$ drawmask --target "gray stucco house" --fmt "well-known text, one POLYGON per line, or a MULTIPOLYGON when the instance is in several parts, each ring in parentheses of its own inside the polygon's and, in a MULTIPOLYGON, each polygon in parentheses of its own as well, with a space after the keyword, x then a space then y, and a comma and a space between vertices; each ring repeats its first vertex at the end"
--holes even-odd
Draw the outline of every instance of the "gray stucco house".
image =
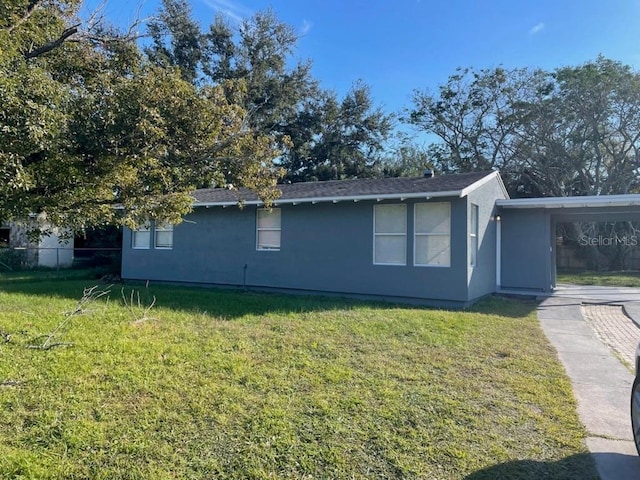
POLYGON ((265 209, 259 199, 249 191, 218 188, 195 191, 194 210, 177 226, 150 223, 136 231, 124 230, 121 278, 193 284, 228 286, 299 293, 354 296, 449 306, 464 306, 496 291, 497 268, 501 260, 497 255, 496 201, 509 199, 498 172, 477 172, 463 174, 408 178, 362 179, 280 185, 281 196, 270 209, 265 209))

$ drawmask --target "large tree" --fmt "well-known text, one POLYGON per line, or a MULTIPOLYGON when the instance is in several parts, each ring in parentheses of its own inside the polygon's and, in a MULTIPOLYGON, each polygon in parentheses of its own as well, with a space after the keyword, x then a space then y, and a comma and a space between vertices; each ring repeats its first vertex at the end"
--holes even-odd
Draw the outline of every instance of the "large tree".
POLYGON ((215 85, 198 86, 184 79, 183 72, 177 68, 149 63, 130 40, 111 32, 107 35, 82 34, 77 16, 77 4, 72 1, 16 1, 0 8, 0 128, 3 142, 0 146, 0 219, 19 219, 35 214, 46 223, 79 229, 107 223, 135 225, 150 217, 176 222, 191 208, 191 193, 196 186, 231 183, 255 188, 266 200, 273 198, 278 169, 271 163, 276 154, 273 139, 251 128, 244 106, 246 92, 244 82, 228 80, 215 85))
POLYGON ((298 37, 292 27, 282 22, 270 11, 259 12, 241 22, 237 30, 222 16, 218 15, 207 30, 203 31, 192 15, 189 5, 183 0, 163 0, 163 6, 157 17, 150 23, 149 32, 153 41, 145 50, 151 61, 161 66, 176 66, 184 79, 199 85, 221 85, 231 81, 242 81, 245 89, 242 107, 249 113, 247 120, 253 128, 272 135, 280 141, 284 139, 283 131, 295 118, 302 102, 318 93, 318 83, 310 74, 310 62, 296 61, 293 57, 298 37))
POLYGON ((414 94, 414 107, 408 111, 408 120, 415 126, 440 138, 441 154, 433 159, 440 169, 452 171, 500 169, 513 196, 555 195, 560 196, 598 194, 626 193, 637 190, 639 169, 637 150, 640 145, 640 75, 621 63, 601 57, 582 66, 561 68, 551 72, 523 69, 461 70, 449 78, 436 94, 419 91, 414 94))
POLYGON ((510 178, 519 172, 519 151, 521 144, 521 124, 528 112, 528 106, 534 103, 544 89, 544 76, 542 72, 520 69, 508 71, 502 68, 478 70, 460 68, 455 74, 450 76, 446 84, 440 86, 436 94, 426 91, 416 91, 413 98, 414 106, 408 112, 407 121, 427 133, 436 135, 441 140, 432 161, 444 172, 462 172, 480 170, 501 169, 509 184, 518 181, 510 178))
POLYGON ((250 126, 275 140, 282 152, 279 163, 286 171, 285 181, 310 181, 378 175, 377 160, 391 129, 391 117, 373 105, 370 89, 360 81, 340 100, 335 93, 323 90, 312 76, 310 61, 298 61, 294 56, 298 38, 292 27, 279 21, 272 11, 259 12, 241 22, 237 29, 219 15, 206 32, 201 30, 184 0, 163 0, 163 9, 150 27, 152 43, 146 50, 151 60, 162 66, 173 65, 180 69, 183 78, 196 84, 217 85, 231 80, 244 82, 246 93, 244 105, 250 126))
POLYGON ((293 182, 371 177, 380 175, 382 154, 393 125, 392 117, 374 105, 369 87, 361 82, 357 82, 341 101, 334 92, 326 92, 321 96, 308 102, 299 113, 297 120, 287 131, 291 139, 291 148, 284 152, 280 162, 286 170, 286 180, 293 182))
POLYGON ((534 178, 542 178, 543 174, 536 164, 553 163, 555 168, 546 175, 548 184, 556 177, 562 178, 562 184, 554 183, 552 193, 559 195, 580 195, 621 194, 636 191, 640 185, 640 75, 621 63, 601 57, 581 66, 560 68, 553 72, 554 89, 542 105, 536 119, 537 126, 532 122, 524 125, 543 130, 543 134, 531 135, 533 143, 540 145, 539 162, 535 162, 537 156, 533 156, 530 168, 534 178), (549 126, 549 118, 553 118, 554 124, 549 126))

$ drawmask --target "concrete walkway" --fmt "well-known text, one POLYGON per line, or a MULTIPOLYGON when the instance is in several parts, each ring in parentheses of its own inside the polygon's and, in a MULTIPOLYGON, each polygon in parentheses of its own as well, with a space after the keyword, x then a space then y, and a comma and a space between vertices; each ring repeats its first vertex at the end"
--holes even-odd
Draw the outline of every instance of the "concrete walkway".
POLYGON ((640 461, 634 445, 629 416, 630 393, 633 380, 631 371, 635 347, 640 340, 640 328, 631 321, 631 317, 640 326, 640 289, 559 286, 550 297, 543 298, 538 310, 538 317, 545 333, 556 349, 570 379, 578 405, 578 413, 588 432, 587 446, 593 455, 602 480, 640 480, 640 461))

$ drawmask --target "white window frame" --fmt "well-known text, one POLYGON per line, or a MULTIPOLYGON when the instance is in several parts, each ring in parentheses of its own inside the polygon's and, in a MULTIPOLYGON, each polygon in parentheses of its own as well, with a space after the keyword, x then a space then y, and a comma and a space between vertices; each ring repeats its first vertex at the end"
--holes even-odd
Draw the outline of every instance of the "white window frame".
POLYGON ((479 205, 471 203, 470 207, 470 211, 469 215, 470 217, 469 232, 469 265, 473 267, 477 266, 478 258, 478 237, 479 215, 479 205))
POLYGON ((133 249, 151 249, 151 227, 150 222, 147 222, 132 230, 131 245, 133 249), (137 240, 138 236, 143 236, 141 235, 146 234, 147 238, 146 245, 139 246, 137 240))
POLYGON ((373 226, 373 264, 376 265, 399 266, 406 266, 407 248, 407 215, 406 204, 385 204, 381 205, 374 205, 373 226), (404 241, 403 261, 391 263, 387 262, 381 262, 377 261, 377 247, 376 249, 377 239, 385 236, 388 237, 392 236, 397 237, 402 237, 404 241), (402 212, 402 217, 404 225, 404 232, 378 232, 376 221, 378 209, 391 208, 399 208, 402 212))
POLYGON ((281 208, 259 208, 256 212, 256 251, 280 251, 281 247, 282 213, 281 208), (278 232, 278 246, 268 247, 262 246, 260 240, 261 236, 261 232, 278 232), (277 213, 278 217, 278 227, 260 227, 260 219, 261 215, 271 215, 277 213))
POLYGON ((168 250, 173 248, 173 236, 174 226, 169 223, 156 223, 154 231, 154 247, 157 249, 164 249, 168 250), (158 232, 163 233, 171 232, 170 239, 170 243, 163 245, 159 244, 158 239, 158 232))
POLYGON ((414 256, 414 266, 419 267, 426 267, 449 268, 451 265, 451 202, 427 202, 425 203, 418 203, 414 204, 414 248, 413 252, 414 256), (447 264, 431 263, 417 263, 418 237, 448 237, 449 241, 448 260, 447 264), (418 210, 423 207, 432 207, 446 205, 448 212, 448 232, 424 232, 418 231, 418 221, 417 223, 418 210))

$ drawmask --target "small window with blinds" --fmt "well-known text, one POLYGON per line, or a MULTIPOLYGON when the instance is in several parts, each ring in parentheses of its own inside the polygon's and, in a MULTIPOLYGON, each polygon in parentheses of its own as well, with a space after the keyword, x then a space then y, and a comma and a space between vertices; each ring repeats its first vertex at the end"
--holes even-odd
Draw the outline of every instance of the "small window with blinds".
POLYGON ((420 203, 415 205, 414 216, 414 227, 415 231, 414 246, 414 266, 426 266, 449 267, 451 259, 451 208, 450 203, 440 202, 420 203))
POLYGON ((132 231, 132 248, 137 249, 149 249, 151 244, 151 228, 150 223, 145 223, 132 231))
POLYGON ((407 220, 406 205, 402 204, 395 205, 374 205, 374 254, 373 263, 376 265, 406 265, 407 225, 407 220))
POLYGON ((257 216, 256 227, 257 249, 259 251, 279 251, 281 246, 281 209, 277 208, 270 209, 257 209, 257 216))
POLYGON ((173 224, 156 224, 155 231, 155 248, 160 249, 171 249, 173 246, 173 224))

